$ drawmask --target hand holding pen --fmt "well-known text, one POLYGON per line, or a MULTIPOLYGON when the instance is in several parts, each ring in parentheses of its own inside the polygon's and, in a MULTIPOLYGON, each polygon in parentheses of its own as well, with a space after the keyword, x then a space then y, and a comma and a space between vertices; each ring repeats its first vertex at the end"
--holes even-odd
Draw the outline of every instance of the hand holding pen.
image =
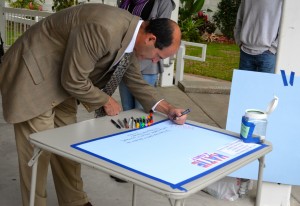
POLYGON ((183 116, 187 114, 191 111, 190 109, 186 109, 185 111, 180 112, 180 115, 178 115, 178 114, 175 109, 175 116, 173 116, 173 121, 174 121, 178 124, 184 124, 184 123, 186 119, 186 117, 184 118, 180 118, 183 116))

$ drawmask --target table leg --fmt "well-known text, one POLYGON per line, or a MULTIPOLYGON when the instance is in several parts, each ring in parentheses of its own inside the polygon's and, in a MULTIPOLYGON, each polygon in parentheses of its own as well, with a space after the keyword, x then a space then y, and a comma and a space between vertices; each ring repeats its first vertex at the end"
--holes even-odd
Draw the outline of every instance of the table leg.
POLYGON ((171 198, 168 198, 169 202, 171 206, 174 206, 172 202, 171 198))
POLYGON ((132 199, 132 206, 135 206, 136 204, 136 186, 137 185, 133 184, 133 188, 132 199))
POLYGON ((259 160, 259 170, 257 184, 256 201, 255 206, 260 206, 261 194, 262 186, 263 172, 265 164, 265 156, 263 156, 257 160, 259 160))
POLYGON ((32 158, 27 165, 32 166, 32 172, 31 183, 30 196, 30 200, 29 204, 30 206, 34 206, 35 196, 36 186, 37 170, 38 163, 38 159, 42 151, 38 148, 35 147, 34 150, 34 154, 32 158))
POLYGON ((184 206, 184 199, 178 199, 180 200, 175 200, 175 206, 184 206))

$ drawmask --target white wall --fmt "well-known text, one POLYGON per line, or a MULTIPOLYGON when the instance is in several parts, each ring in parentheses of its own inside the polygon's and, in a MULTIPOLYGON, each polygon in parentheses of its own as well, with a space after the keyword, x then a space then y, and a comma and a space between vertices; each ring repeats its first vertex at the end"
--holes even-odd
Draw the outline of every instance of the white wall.
POLYGON ((205 0, 205 2, 202 9, 205 10, 209 9, 213 11, 212 12, 208 12, 207 14, 210 20, 211 20, 214 13, 219 9, 217 7, 218 3, 222 0, 205 0))
POLYGON ((52 9, 53 1, 51 0, 45 0, 45 3, 43 5, 43 10, 46 11, 52 11, 52 9))
POLYGON ((299 50, 300 48, 300 39, 299 41, 300 33, 300 20, 299 22, 300 14, 300 0, 284 0, 283 7, 283 12, 281 24, 279 43, 278 51, 277 56, 276 73, 280 73, 280 70, 284 70, 288 72, 294 71, 296 76, 300 76, 300 54, 299 50))

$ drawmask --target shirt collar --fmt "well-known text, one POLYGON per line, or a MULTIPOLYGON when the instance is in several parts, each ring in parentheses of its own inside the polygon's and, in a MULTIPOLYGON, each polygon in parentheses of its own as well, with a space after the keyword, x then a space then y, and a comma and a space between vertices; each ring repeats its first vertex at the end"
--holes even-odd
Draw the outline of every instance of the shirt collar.
POLYGON ((132 37, 131 41, 125 51, 125 53, 129 53, 133 52, 134 46, 136 41, 137 35, 142 23, 143 23, 143 20, 139 20, 139 21, 135 30, 133 37, 132 37))

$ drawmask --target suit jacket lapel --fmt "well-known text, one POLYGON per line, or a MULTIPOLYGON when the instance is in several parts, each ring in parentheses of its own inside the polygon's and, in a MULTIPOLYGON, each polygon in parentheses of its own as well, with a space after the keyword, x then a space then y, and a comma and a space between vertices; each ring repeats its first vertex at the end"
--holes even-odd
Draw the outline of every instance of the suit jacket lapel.
MULTIPOLYGON (((131 23, 128 28, 128 30, 123 39, 121 43, 121 47, 117 54, 115 59, 114 60, 112 65, 110 66, 109 71, 113 68, 113 66, 117 64, 123 55, 126 49, 130 43, 133 37, 133 35, 137 26, 137 25, 136 21, 131 21, 131 23)), ((135 16, 132 17, 135 18, 138 22, 139 17, 135 16)))

